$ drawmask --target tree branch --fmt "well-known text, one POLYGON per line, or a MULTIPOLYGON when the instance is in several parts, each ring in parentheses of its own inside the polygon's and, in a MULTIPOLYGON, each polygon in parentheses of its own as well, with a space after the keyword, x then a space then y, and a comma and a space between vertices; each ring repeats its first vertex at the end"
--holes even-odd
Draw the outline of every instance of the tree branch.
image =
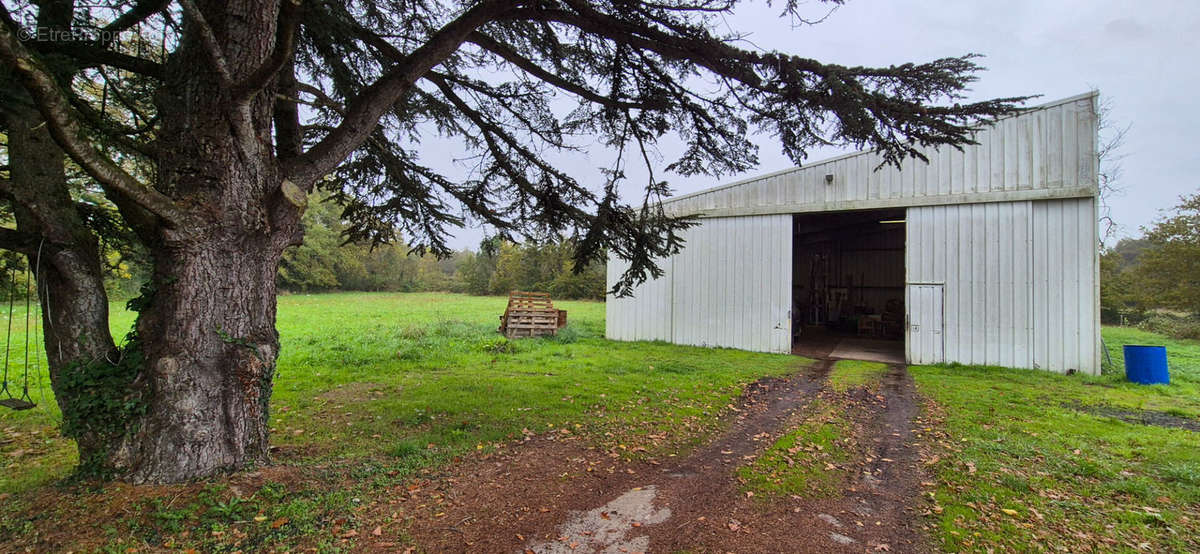
POLYGON ((536 78, 560 89, 574 94, 588 101, 605 106, 621 109, 653 109, 660 106, 647 103, 639 103, 627 102, 604 96, 591 90, 580 84, 571 81, 561 76, 546 70, 527 58, 520 56, 517 52, 480 32, 476 31, 470 35, 469 41, 494 54, 536 78))
POLYGON ((138 106, 136 101, 128 96, 122 89, 122 79, 110 79, 108 73, 100 69, 99 73, 107 89, 120 105, 130 112, 135 122, 140 119, 144 124, 140 127, 136 129, 130 129, 131 134, 140 134, 152 130, 154 126, 153 122, 157 119, 157 115, 150 115, 146 113, 138 106))
POLYGON ((513 18, 558 23, 577 28, 581 31, 642 50, 648 50, 668 59, 690 61, 718 75, 728 77, 749 86, 761 84, 761 78, 753 71, 753 59, 749 52, 742 51, 714 39, 705 40, 691 37, 684 39, 644 26, 634 25, 593 9, 584 2, 568 2, 578 13, 557 9, 530 8, 512 12, 513 18))
POLYGON ((101 30, 105 31, 101 36, 109 36, 113 37, 141 22, 166 8, 169 4, 169 0, 138 0, 132 8, 119 16, 101 30))
POLYGON ((5 227, 0 227, 0 249, 31 255, 36 255, 39 244, 43 241, 41 237, 30 234, 5 227))
MULTIPOLYGON (((522 192, 534 197, 542 204, 543 210, 549 212, 554 210, 568 215, 576 221, 588 221, 592 216, 567 199, 559 192, 570 192, 589 202, 596 200, 590 191, 581 187, 567 175, 551 166, 477 110, 470 107, 441 76, 431 72, 427 77, 455 107, 479 129, 488 149, 514 185, 522 192), (523 159, 547 175, 551 176, 570 189, 566 191, 555 191, 547 189, 539 189, 537 184, 525 177, 522 172, 509 161, 510 157, 503 147, 509 148, 523 159)), ((540 184, 545 188, 548 182, 543 180, 540 184)))
POLYGON ((139 154, 148 159, 152 159, 158 154, 156 146, 151 143, 139 142, 132 137, 153 130, 155 119, 148 119, 145 125, 139 129, 130 129, 113 120, 106 118, 97 110, 81 98, 72 95, 69 101, 84 121, 99 133, 117 145, 131 152, 139 154))
MULTIPOLYGON (((33 48, 42 53, 56 53, 66 55, 83 67, 110 66, 150 77, 161 78, 163 74, 163 65, 153 61, 107 49, 109 44, 96 41, 53 40, 33 42, 33 48)), ((138 1, 136 6, 103 28, 100 37, 113 37, 144 20, 151 15, 160 11, 169 3, 165 0, 138 1)), ((0 20, 14 30, 19 29, 19 25, 13 20, 7 10, 0 4, 0 20)))
POLYGON ((234 80, 224 53, 217 40, 213 30, 201 12, 191 0, 178 0, 186 16, 191 19, 197 30, 204 48, 211 58, 218 75, 223 85, 229 89, 234 89, 234 80))
POLYGON ((314 182, 331 171, 366 140, 386 111, 402 96, 408 92, 423 75, 452 55, 475 29, 504 15, 512 7, 519 3, 506 0, 486 0, 473 6, 437 31, 423 44, 394 66, 377 81, 364 89, 350 104, 341 124, 308 151, 285 165, 284 171, 288 178, 305 190, 310 190, 314 182))
POLYGON ((109 66, 153 78, 161 79, 163 75, 163 68, 161 64, 147 59, 106 49, 104 45, 99 45, 94 42, 70 41, 48 41, 37 43, 39 51, 63 54, 79 62, 84 67, 109 66))
POLYGON ((275 153, 277 158, 282 159, 293 158, 301 154, 303 142, 303 134, 297 102, 299 84, 295 76, 295 68, 291 62, 285 64, 279 73, 278 91, 273 103, 272 118, 275 129, 275 153))
POLYGON ((346 108, 342 105, 331 98, 323 91, 315 86, 304 83, 297 83, 297 91, 304 92, 313 96, 315 100, 312 104, 315 108, 323 106, 331 109, 344 116, 346 112, 346 108))
POLYGON ((170 198, 157 191, 142 185, 131 175, 95 149, 85 138, 84 130, 75 118, 68 99, 50 74, 15 37, 8 25, 0 25, 0 58, 11 67, 33 99, 45 119, 50 133, 58 144, 76 163, 101 184, 132 200, 169 224, 178 224, 184 220, 182 213, 170 198))
POLYGON ((295 40, 300 18, 300 0, 282 0, 278 20, 276 42, 271 54, 263 62, 260 66, 234 88, 233 97, 236 101, 245 100, 266 86, 284 66, 290 62, 295 48, 295 40))

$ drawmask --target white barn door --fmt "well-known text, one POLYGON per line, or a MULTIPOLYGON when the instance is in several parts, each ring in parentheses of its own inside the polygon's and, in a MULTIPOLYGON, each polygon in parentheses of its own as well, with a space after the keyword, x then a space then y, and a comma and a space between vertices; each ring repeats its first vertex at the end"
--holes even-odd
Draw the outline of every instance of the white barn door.
POLYGON ((677 344, 726 347, 763 352, 788 353, 791 349, 791 328, 790 324, 792 255, 791 214, 768 215, 702 219, 700 224, 685 231, 685 248, 673 258, 672 307, 672 342, 677 344))
POLYGON ((944 359, 944 324, 943 295, 944 286, 940 284, 910 284, 906 287, 907 325, 907 357, 910 364, 931 364, 942 363, 944 359))

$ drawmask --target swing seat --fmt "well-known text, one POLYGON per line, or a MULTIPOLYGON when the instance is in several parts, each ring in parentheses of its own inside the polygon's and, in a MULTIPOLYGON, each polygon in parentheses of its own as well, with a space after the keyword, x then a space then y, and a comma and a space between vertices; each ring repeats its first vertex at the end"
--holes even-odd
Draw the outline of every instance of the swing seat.
MULTIPOLYGON (((32 276, 27 266, 26 271, 25 320, 25 355, 23 377, 23 383, 21 387, 22 395, 18 398, 14 397, 16 388, 10 390, 9 371, 9 360, 11 351, 12 335, 13 312, 15 293, 16 269, 8 269, 10 284, 8 291, 9 304, 3 370, 3 379, 0 383, 0 406, 19 411, 34 408, 36 405, 28 394, 29 375, 30 331, 30 298, 33 293, 32 284, 35 277, 40 276, 40 260, 41 247, 39 246, 37 261, 39 272, 32 276)), ((34 337, 36 346, 37 325, 35 320, 34 325, 34 337)), ((38 365, 38 354, 34 354, 34 362, 38 365)))
POLYGON ((15 410, 25 410, 35 408, 36 404, 22 399, 12 398, 5 399, 0 399, 0 406, 6 407, 15 410))

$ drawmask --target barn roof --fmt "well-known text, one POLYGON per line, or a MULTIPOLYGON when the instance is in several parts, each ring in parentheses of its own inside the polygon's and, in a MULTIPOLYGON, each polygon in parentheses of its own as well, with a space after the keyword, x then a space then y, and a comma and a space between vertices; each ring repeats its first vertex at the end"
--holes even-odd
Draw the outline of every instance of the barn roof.
POLYGON ((1093 91, 1044 104, 1002 119, 973 135, 977 144, 964 146, 961 150, 948 146, 923 150, 929 162, 908 158, 898 167, 882 165, 882 157, 874 151, 857 152, 668 199, 663 205, 672 215, 698 214, 704 217, 716 217, 1009 201, 1089 197, 1097 195, 1098 91, 1093 91))

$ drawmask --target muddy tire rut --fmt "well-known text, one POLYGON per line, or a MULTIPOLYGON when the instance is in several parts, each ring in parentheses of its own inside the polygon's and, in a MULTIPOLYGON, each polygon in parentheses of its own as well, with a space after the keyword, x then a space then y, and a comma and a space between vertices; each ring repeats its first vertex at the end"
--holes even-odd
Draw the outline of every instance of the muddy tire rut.
POLYGON ((845 493, 844 500, 851 504, 848 513, 866 520, 859 537, 859 542, 888 545, 891 552, 921 552, 926 551, 915 510, 917 506, 915 500, 920 494, 920 479, 923 469, 912 427, 919 413, 914 384, 904 366, 892 365, 883 380, 880 393, 884 403, 870 426, 872 448, 857 486, 845 493))
MULTIPOLYGON (((768 502, 741 494, 736 468, 750 462, 805 415, 805 409, 823 388, 833 361, 821 361, 792 377, 763 379, 747 387, 728 430, 711 442, 682 457, 661 458, 656 462, 631 462, 590 447, 582 440, 548 433, 485 459, 466 461, 378 505, 374 518, 392 516, 405 521, 406 535, 424 552, 632 553, 637 552, 860 552, 884 549, 891 552, 923 552, 915 508, 921 469, 910 426, 918 410, 912 383, 903 366, 892 366, 859 427, 867 430, 862 457, 841 495, 820 499, 794 498, 768 502)), ((393 551, 399 541, 385 536, 359 542, 361 550, 393 551)))

